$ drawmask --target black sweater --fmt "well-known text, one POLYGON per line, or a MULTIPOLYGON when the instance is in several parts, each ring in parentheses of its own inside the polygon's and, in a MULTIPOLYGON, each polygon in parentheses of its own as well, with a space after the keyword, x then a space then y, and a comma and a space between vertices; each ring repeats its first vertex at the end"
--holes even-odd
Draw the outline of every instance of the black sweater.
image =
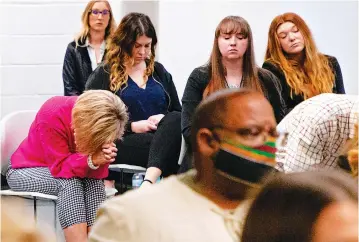
MULTIPOLYGON (((181 112, 182 107, 179 101, 178 95, 171 75, 164 67, 163 65, 156 61, 154 67, 154 71, 152 74, 155 80, 159 82, 164 89, 166 95, 166 99, 168 108, 168 112, 177 111, 181 112)), ((110 71, 107 65, 100 64, 92 73, 89 77, 86 84, 86 90, 95 89, 99 89, 111 91, 110 88, 110 71)), ((127 123, 126 131, 131 132, 130 128, 131 126, 131 120, 127 123)))
MULTIPOLYGON (((268 61, 265 61, 262 67, 272 72, 280 80, 282 88, 282 96, 284 101, 287 108, 287 112, 286 114, 290 112, 294 107, 303 101, 304 101, 304 96, 300 95, 293 94, 293 98, 292 99, 290 95, 291 89, 286 80, 284 73, 280 67, 273 63, 268 61)), ((345 92, 342 75, 340 66, 336 58, 331 56, 327 56, 329 60, 330 67, 331 67, 335 75, 335 80, 333 89, 333 93, 344 94, 345 94, 345 92)))
MULTIPOLYGON (((191 134, 191 126, 192 116, 196 108, 202 100, 203 95, 204 91, 208 84, 210 79, 209 66, 203 66, 195 69, 193 71, 190 75, 185 88, 182 100, 182 107, 181 123, 182 133, 185 140, 187 144, 191 144, 190 138, 191 134)), ((279 123, 284 116, 285 111, 285 107, 282 98, 280 97, 281 89, 278 79, 270 72, 259 67, 258 75, 264 92, 267 99, 268 99, 272 106, 275 114, 276 120, 279 123)))

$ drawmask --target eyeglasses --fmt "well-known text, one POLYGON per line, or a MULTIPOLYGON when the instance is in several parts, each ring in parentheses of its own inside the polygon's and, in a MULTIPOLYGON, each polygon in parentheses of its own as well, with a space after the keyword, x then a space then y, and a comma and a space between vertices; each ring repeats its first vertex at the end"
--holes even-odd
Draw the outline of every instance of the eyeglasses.
POLYGON ((101 11, 94 9, 95 10, 90 10, 89 13, 93 13, 92 14, 97 16, 97 15, 101 14, 105 16, 105 15, 109 15, 110 13, 110 11, 109 10, 105 10, 101 11))
POLYGON ((250 146, 254 146, 259 145, 263 143, 270 138, 270 137, 275 139, 278 146, 282 146, 286 144, 288 133, 283 132, 279 132, 275 129, 272 129, 268 131, 258 129, 254 130, 249 129, 245 128, 233 129, 219 125, 216 125, 209 128, 210 130, 221 129, 229 131, 237 136, 243 144, 250 146))

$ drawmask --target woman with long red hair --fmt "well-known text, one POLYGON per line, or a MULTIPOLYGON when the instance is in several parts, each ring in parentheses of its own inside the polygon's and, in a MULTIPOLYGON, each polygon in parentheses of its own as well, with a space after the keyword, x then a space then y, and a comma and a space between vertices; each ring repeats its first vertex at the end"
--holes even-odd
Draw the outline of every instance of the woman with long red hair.
POLYGON ((281 82, 282 88, 282 96, 285 102, 287 108, 287 112, 291 111, 296 105, 305 100, 321 93, 335 93, 344 94, 345 92, 340 66, 336 58, 332 56, 325 55, 319 52, 314 41, 311 31, 303 19, 295 13, 285 13, 275 17, 271 23, 268 35, 268 41, 265 59, 262 67, 270 71, 278 77, 281 82))
MULTIPOLYGON (((258 67, 255 62, 252 32, 248 22, 240 16, 226 16, 219 24, 216 29, 212 51, 211 55, 207 64, 194 69, 190 75, 185 88, 182 100, 181 129, 186 143, 190 145, 191 123, 192 115, 195 109, 201 101, 204 98, 216 91, 227 88, 248 88, 263 93, 272 105, 277 122, 280 122, 284 115, 285 111, 284 103, 280 95, 281 91, 280 83, 276 76, 268 71, 258 67)), ((192 165, 185 161, 190 160, 187 156, 181 166, 180 172, 187 170, 192 165)))

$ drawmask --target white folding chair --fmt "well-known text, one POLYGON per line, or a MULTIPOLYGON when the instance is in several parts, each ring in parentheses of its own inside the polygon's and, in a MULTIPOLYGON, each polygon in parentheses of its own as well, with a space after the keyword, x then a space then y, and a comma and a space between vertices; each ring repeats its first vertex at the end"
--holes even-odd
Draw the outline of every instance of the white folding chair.
POLYGON ((181 165, 185 155, 187 151, 188 147, 182 135, 181 149, 179 158, 178 163, 180 165, 181 165))
MULTIPOLYGON (((27 135, 31 124, 36 116, 37 110, 27 110, 25 111, 19 111, 11 113, 7 115, 1 120, 0 125, 1 157, 1 167, 2 173, 7 166, 11 156, 21 143, 27 135)), ((1 190, 0 193, 1 196, 12 196, 21 198, 25 199, 29 199, 33 201, 33 209, 35 221, 37 220, 37 204, 38 200, 48 200, 54 202, 54 227, 56 231, 57 225, 57 218, 56 203, 57 197, 55 196, 45 194, 36 192, 18 192, 10 190, 1 190)))

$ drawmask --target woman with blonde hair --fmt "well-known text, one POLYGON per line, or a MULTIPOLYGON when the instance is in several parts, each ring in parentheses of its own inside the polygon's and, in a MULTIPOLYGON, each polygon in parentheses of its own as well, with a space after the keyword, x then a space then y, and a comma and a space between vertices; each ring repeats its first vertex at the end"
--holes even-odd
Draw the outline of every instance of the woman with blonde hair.
MULTIPOLYGON (((211 54, 208 63, 203 66, 194 69, 190 75, 187 82, 182 99, 183 106, 181 119, 182 133, 187 144, 191 147, 191 137, 190 139, 192 118, 195 109, 204 98, 216 91, 227 88, 248 88, 264 94, 271 104, 273 108, 277 123, 279 123, 284 116, 285 110, 281 96, 280 97, 281 89, 278 79, 270 72, 258 67, 255 62, 252 32, 250 26, 246 20, 239 16, 226 16, 218 25, 215 31, 213 46, 211 54)), ((181 167, 181 172, 187 171, 190 167, 189 161, 188 152, 184 161, 181 167)))
POLYGON ((63 65, 63 74, 62 72, 64 87, 64 95, 67 96, 79 95, 84 91, 87 80, 91 73, 103 59, 108 38, 115 29, 115 22, 111 7, 108 1, 104 0, 90 0, 82 14, 82 28, 80 32, 76 37, 75 40, 68 44, 63 65))
POLYGON ((351 172, 351 173, 354 177, 358 177, 358 122, 355 126, 355 134, 353 140, 351 149, 348 152, 348 160, 351 172))
POLYGON ((128 118, 125 104, 115 95, 110 92, 102 90, 85 91, 81 96, 59 96, 53 97, 46 101, 39 110, 30 128, 28 135, 11 157, 9 167, 6 173, 7 180, 10 187, 13 191, 38 192, 51 195, 56 195, 58 199, 56 204, 60 223, 62 227, 67 242, 78 242, 87 241, 87 234, 93 224, 97 209, 106 197, 103 179, 108 176, 108 165, 114 161, 117 151, 114 141, 122 137, 128 118))
POLYGON ((354 178, 355 177, 358 178, 358 148, 359 142, 358 137, 358 120, 357 118, 357 123, 355 123, 355 128, 354 137, 347 142, 342 152, 343 154, 338 157, 338 163, 339 167, 348 172, 352 174, 354 178))
MULTIPOLYGON (((119 155, 116 159, 115 163, 135 165, 147 167, 146 175, 143 184, 148 185, 155 183, 159 176, 168 176, 177 172, 179 155, 181 147, 180 115, 181 107, 171 74, 159 63, 155 61, 155 49, 157 42, 157 37, 155 29, 149 17, 141 13, 128 13, 121 21, 115 32, 110 38, 104 64, 99 66, 90 76, 86 85, 86 89, 106 89, 121 97, 128 109, 130 119, 123 140, 118 140, 119 155)), ((116 173, 110 173, 111 175, 106 183, 106 187, 113 187, 116 173)))
POLYGON ((281 82, 282 88, 282 95, 287 107, 287 112, 291 111, 296 105, 305 100, 321 93, 333 93, 344 94, 345 92, 340 65, 335 57, 325 55, 319 52, 314 41, 311 31, 303 19, 295 13, 285 13, 275 17, 271 23, 268 35, 268 41, 265 59, 262 67, 270 71, 278 77, 281 82))

